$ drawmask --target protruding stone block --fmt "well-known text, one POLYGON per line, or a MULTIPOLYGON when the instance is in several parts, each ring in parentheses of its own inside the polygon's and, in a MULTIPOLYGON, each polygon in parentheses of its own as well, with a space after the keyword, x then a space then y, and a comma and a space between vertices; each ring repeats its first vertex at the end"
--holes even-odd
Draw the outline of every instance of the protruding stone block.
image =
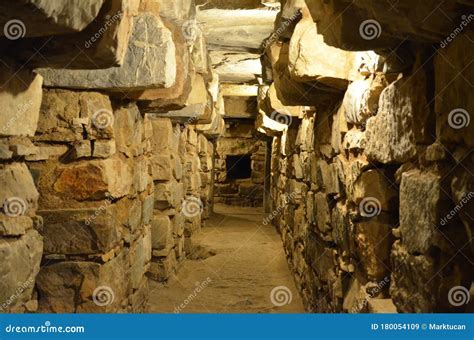
POLYGON ((149 12, 139 14, 134 20, 133 30, 123 64, 119 67, 115 67, 99 70, 91 70, 39 69, 38 71, 45 79, 45 86, 78 89, 87 89, 91 88, 115 92, 143 90, 149 88, 171 87, 175 83, 176 77, 176 65, 175 48, 170 31, 163 23, 159 17, 149 12))

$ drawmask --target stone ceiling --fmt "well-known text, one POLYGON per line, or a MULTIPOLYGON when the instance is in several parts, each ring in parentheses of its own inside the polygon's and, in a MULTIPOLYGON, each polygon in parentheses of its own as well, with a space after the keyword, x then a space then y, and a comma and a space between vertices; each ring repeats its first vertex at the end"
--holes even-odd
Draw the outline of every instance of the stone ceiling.
POLYGON ((221 81, 232 83, 256 83, 261 73, 260 55, 262 51, 262 43, 273 32, 274 24, 279 8, 274 2, 269 1, 262 4, 262 0, 214 0, 208 1, 200 0, 197 18, 199 25, 205 36, 213 67, 220 76, 221 81))

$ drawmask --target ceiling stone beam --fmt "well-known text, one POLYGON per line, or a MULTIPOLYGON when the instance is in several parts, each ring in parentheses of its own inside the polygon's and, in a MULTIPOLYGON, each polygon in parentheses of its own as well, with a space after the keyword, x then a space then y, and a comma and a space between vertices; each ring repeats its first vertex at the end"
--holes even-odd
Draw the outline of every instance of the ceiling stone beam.
POLYGON ((223 96, 231 96, 240 97, 245 96, 243 97, 257 96, 258 94, 258 85, 246 85, 226 84, 222 84, 221 87, 221 92, 223 96))
POLYGON ((267 10, 233 10, 211 9, 198 11, 197 15, 197 19, 205 34, 209 49, 220 50, 229 50, 255 52, 260 51, 263 41, 272 33, 276 16, 276 12, 267 10))

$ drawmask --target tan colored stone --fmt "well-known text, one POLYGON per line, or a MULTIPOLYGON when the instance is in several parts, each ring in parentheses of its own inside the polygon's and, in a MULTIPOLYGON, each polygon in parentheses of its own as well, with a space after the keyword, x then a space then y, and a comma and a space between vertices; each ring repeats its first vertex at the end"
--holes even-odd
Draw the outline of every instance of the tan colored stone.
POLYGON ((42 237, 34 230, 30 230, 24 236, 17 238, 0 238, 0 260, 2 264, 0 268, 0 302, 0 311, 7 311, 17 306, 20 306, 30 300, 35 284, 35 279, 40 268, 41 255, 43 250, 42 237))
POLYGON ((25 163, 11 163, 0 166, 0 186, 2 189, 0 192, 0 201, 2 205, 2 212, 11 217, 15 217, 24 215, 29 216, 33 216, 38 206, 38 202, 39 194, 33 181, 33 178, 25 163))
POLYGON ((429 122, 431 115, 426 96, 426 79, 423 69, 409 77, 400 79, 390 85, 383 90, 380 97, 378 114, 367 121, 366 138, 367 141, 365 150, 369 159, 383 163, 403 163, 415 157, 417 153, 416 143, 428 143, 432 137, 430 130, 431 125, 429 122))
POLYGON ((291 38, 289 49, 289 67, 291 76, 298 81, 317 81, 333 87, 342 88, 346 88, 349 81, 355 80, 357 76, 357 53, 344 51, 334 47, 328 46, 324 41, 324 37, 317 32, 316 24, 309 18, 298 22, 291 38))
POLYGON ((42 85, 43 81, 42 77, 24 69, 15 70, 14 64, 8 66, 4 64, 0 64, 0 101, 2 104, 2 109, 0 115, 0 136, 34 136, 36 131, 39 117, 39 112, 42 99, 42 85))
POLYGON ((97 70, 91 70, 39 69, 38 71, 45 79, 45 86, 79 89, 87 89, 91 88, 116 92, 143 90, 149 88, 171 87, 176 82, 176 67, 175 48, 170 30, 165 26, 160 18, 152 13, 147 12, 140 14, 134 18, 133 29, 123 64, 119 67, 97 70))
POLYGON ((39 292, 39 311, 44 312, 110 312, 116 312, 122 310, 121 306, 130 292, 130 278, 127 274, 128 266, 126 259, 128 251, 124 249, 112 260, 103 264, 83 261, 66 261, 54 263, 42 267, 37 279, 37 285, 39 292), (94 295, 101 305, 94 303, 94 295))
MULTIPOLYGON (((22 21, 27 28, 24 33, 26 37, 36 37, 77 32, 82 30, 91 23, 98 14, 105 0, 86 0, 76 1, 69 3, 28 0, 24 0, 13 3, 3 4, 0 7, 1 16, 0 17, 0 24, 3 28, 7 21, 14 17, 22 21)), ((1 36, 6 36, 5 32, 2 29, 1 36)))
POLYGON ((356 204, 360 205, 361 214, 365 214, 372 215, 371 208, 375 208, 378 212, 374 211, 372 212, 377 215, 382 211, 396 211, 398 208, 398 197, 395 185, 392 183, 384 172, 380 170, 371 169, 362 173, 355 183, 354 186, 353 199, 356 204), (376 204, 373 207, 369 207, 370 201, 372 201, 376 204))
POLYGON ((173 230, 171 222, 169 216, 163 215, 155 215, 151 223, 152 241, 152 246, 153 250, 166 250, 167 254, 174 245, 173 230))
POLYGON ((377 219, 372 219, 372 220, 359 223, 356 224, 356 234, 355 239, 358 246, 357 249, 362 264, 368 276, 369 280, 378 281, 390 274, 390 253, 393 240, 391 225, 377 219))
POLYGON ((112 204, 111 200, 104 200, 97 209, 78 210, 50 210, 37 212, 43 217, 44 223, 42 233, 44 240, 44 250, 45 254, 104 254, 119 244, 122 236, 122 231, 121 226, 126 224, 125 216, 117 215, 117 207, 112 204))
POLYGON ((82 162, 81 163, 68 166, 61 166, 56 170, 57 178, 54 182, 54 191, 61 195, 65 195, 80 201, 88 199, 96 200, 105 198, 107 193, 114 197, 121 197, 127 194, 131 188, 132 180, 130 169, 127 165, 118 159, 108 159, 100 161, 82 162))

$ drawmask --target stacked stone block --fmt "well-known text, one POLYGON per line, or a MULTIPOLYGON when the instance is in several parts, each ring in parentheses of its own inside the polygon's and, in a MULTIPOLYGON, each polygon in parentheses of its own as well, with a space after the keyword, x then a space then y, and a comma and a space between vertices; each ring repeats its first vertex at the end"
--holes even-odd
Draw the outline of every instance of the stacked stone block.
POLYGON ((43 249, 43 239, 36 229, 42 224, 42 218, 37 214, 39 194, 30 171, 26 163, 26 158, 37 151, 31 140, 37 128, 39 111, 42 98, 42 77, 27 70, 23 70, 11 61, 3 60, 0 66, 0 102, 2 106, 0 117, 0 220, 0 312, 34 312, 38 309, 37 295, 34 290, 36 278, 40 267, 41 256, 43 249))
POLYGON ((49 89, 44 91, 38 127, 34 140, 38 152, 27 158, 40 194, 38 214, 42 217, 43 222, 39 229, 44 239, 43 259, 37 281, 39 300, 39 310, 43 312, 94 312, 143 311, 146 305, 148 284, 146 276, 151 256, 151 233, 150 224, 152 215, 153 191, 149 162, 151 129, 150 124, 142 115, 135 104, 128 104, 117 101, 111 102, 108 96, 93 92, 79 92, 64 90, 49 89))
MULTIPOLYGON (((469 65, 461 48, 472 34, 466 33, 445 49, 439 49, 434 57, 420 45, 412 45, 413 59, 401 53, 395 63, 393 58, 366 54, 359 60, 366 60, 341 73, 340 63, 320 69, 305 53, 315 53, 323 47, 292 53, 292 48, 299 48, 301 39, 307 39, 307 12, 303 11, 303 19, 297 25, 289 44, 280 41, 272 48, 281 50, 280 59, 272 60, 274 51, 266 51, 273 66, 273 85, 278 93, 285 94, 285 88, 297 82, 317 80, 321 86, 307 91, 305 97, 298 100, 280 97, 288 109, 286 115, 297 105, 311 105, 317 113, 307 112, 302 115, 291 115, 291 125, 279 130, 263 121, 261 129, 274 137, 272 149, 272 187, 273 213, 269 216, 279 229, 296 282, 308 310, 316 312, 434 312, 465 311, 472 294, 473 273, 469 268, 472 263, 472 220, 467 217, 473 213, 472 181, 468 179, 474 163, 467 151, 473 138, 465 138, 472 129, 468 116, 474 110, 471 98, 465 91, 470 82, 456 75, 459 69, 469 65), (287 48, 291 49, 288 62, 292 75, 287 77, 281 56, 287 48), (338 91, 327 89, 321 94, 322 84, 334 86, 337 80, 338 86, 346 82, 338 91), (403 73, 398 63, 401 59, 405 63, 403 73)), ((273 110, 282 110, 274 105, 263 114, 271 116, 273 110)))

